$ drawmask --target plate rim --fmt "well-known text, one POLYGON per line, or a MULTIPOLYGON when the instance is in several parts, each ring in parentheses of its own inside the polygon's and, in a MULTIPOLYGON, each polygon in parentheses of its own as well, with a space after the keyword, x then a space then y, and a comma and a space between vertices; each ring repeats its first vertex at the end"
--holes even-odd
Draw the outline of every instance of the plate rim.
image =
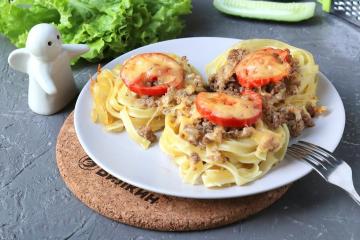
MULTIPOLYGON (((211 197, 203 196, 196 196, 185 194, 180 194, 169 192, 165 192, 159 191, 156 187, 146 186, 142 184, 137 183, 125 177, 121 177, 112 170, 105 165, 103 165, 101 161, 97 161, 96 157, 92 153, 87 147, 85 143, 79 133, 78 119, 79 103, 85 93, 87 88, 89 88, 90 82, 89 80, 84 86, 81 91, 76 101, 74 112, 74 125, 76 134, 79 141, 81 145, 84 150, 95 163, 110 174, 123 181, 134 186, 153 192, 169 196, 180 197, 194 199, 225 199, 229 198, 242 197, 254 195, 272 190, 292 183, 302 178, 307 175, 312 171, 311 167, 307 165, 307 171, 300 175, 295 179, 289 182, 285 182, 275 186, 267 188, 266 190, 257 190, 251 193, 246 193, 241 195, 237 194, 228 194, 225 196, 215 196, 211 197)), ((109 62, 102 67, 105 68, 114 65, 119 60, 116 60, 126 54, 130 54, 136 51, 140 51, 144 48, 146 48, 162 43, 170 42, 175 41, 181 41, 195 39, 206 39, 211 38, 211 39, 242 41, 243 39, 230 38, 218 37, 190 37, 186 38, 180 38, 163 41, 147 45, 137 48, 125 53, 120 55, 109 62)), ((319 71, 318 75, 320 79, 321 78, 335 90, 336 96, 340 101, 341 109, 341 114, 340 112, 342 122, 340 132, 341 132, 340 136, 337 140, 333 142, 332 146, 328 150, 332 152, 335 150, 341 141, 344 132, 346 121, 346 114, 343 102, 337 90, 330 80, 321 72, 319 71)), ((97 72, 91 76, 91 80, 97 76, 97 72)))

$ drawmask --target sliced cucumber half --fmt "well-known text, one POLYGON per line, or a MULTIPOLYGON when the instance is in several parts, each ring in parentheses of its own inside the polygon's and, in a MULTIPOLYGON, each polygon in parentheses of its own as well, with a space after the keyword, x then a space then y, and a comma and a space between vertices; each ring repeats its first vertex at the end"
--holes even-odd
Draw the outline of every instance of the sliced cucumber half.
POLYGON ((227 14, 249 18, 250 18, 279 21, 295 22, 304 20, 310 18, 314 16, 315 8, 316 5, 315 2, 286 3, 278 2, 258 1, 248 0, 214 0, 213 5, 214 3, 215 8, 222 12, 227 14))

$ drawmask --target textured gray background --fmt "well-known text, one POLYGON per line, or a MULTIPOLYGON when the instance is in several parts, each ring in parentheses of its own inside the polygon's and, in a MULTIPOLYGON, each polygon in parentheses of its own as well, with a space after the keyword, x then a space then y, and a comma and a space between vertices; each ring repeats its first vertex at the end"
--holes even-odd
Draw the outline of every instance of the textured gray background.
MULTIPOLYGON (((63 121, 72 109, 72 105, 61 113, 48 117, 33 114, 27 107, 27 77, 10 69, 7 64, 7 56, 14 48, 5 38, 0 36, 0 239, 182 239, 272 239, 276 240, 285 239, 360 239, 360 208, 345 194, 338 189, 327 184, 313 173, 295 183, 286 195, 272 207, 245 221, 215 230, 185 233, 166 233, 143 230, 117 223, 100 216, 79 202, 66 187, 59 174, 55 160, 55 148, 56 138, 63 121)), ((316 17, 303 23, 291 24, 245 20, 226 16, 213 9, 209 1, 194 0, 193 14, 187 17, 187 28, 182 36, 217 36, 239 38, 275 38, 309 50, 313 53, 323 73, 328 76, 339 92, 345 105, 347 120, 344 136, 335 154, 346 159, 353 169, 355 185, 360 191, 360 129, 357 125, 360 121, 360 30, 333 16, 324 14, 318 9, 316 17)), ((76 79, 80 88, 88 79, 88 74, 94 72, 95 66, 76 66, 76 79)))

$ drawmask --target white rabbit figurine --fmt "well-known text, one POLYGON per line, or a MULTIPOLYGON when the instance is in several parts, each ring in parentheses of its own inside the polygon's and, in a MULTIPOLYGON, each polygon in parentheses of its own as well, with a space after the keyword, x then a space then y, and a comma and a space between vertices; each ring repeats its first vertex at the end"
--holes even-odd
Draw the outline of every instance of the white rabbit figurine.
POLYGON ((42 23, 33 27, 30 31, 28 35, 25 48, 17 49, 10 53, 8 60, 9 65, 14 69, 29 74, 28 104, 31 110, 36 113, 44 115, 50 115, 55 113, 63 108, 75 97, 77 92, 70 64, 70 60, 75 57, 79 56, 89 50, 88 46, 83 44, 62 44, 60 33, 53 25, 42 23))

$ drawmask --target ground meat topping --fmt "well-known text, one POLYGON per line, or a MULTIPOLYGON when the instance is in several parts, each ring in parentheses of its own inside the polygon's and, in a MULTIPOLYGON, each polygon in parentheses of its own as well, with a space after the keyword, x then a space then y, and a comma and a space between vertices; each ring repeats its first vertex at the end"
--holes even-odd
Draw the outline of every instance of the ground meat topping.
POLYGON ((293 106, 285 106, 278 108, 271 106, 264 106, 267 108, 263 108, 263 118, 269 127, 274 129, 285 123, 286 123, 289 129, 291 136, 295 137, 300 135, 305 127, 311 127, 315 125, 311 116, 308 112, 293 106))
POLYGON ((139 96, 138 101, 138 103, 144 107, 157 107, 159 102, 158 103, 159 97, 157 96, 152 96, 142 95, 144 96, 139 96))
POLYGON ((188 141, 193 145, 203 147, 213 142, 217 143, 221 143, 225 140, 230 139, 238 139, 248 137, 252 135, 254 131, 254 127, 234 128, 225 128, 221 126, 218 126, 203 118, 199 118, 192 124, 187 124, 183 129, 183 135, 181 137, 185 138, 188 141))
POLYGON ((311 117, 315 117, 316 115, 316 111, 315 107, 311 104, 309 102, 306 106, 306 109, 308 113, 309 113, 311 117))
POLYGON ((314 123, 312 119, 315 115, 315 109, 311 104, 307 104, 305 112, 304 109, 294 106, 289 106, 284 104, 286 97, 297 94, 298 88, 300 84, 297 76, 298 72, 298 67, 297 62, 291 59, 291 63, 292 69, 290 74, 282 81, 278 83, 271 83, 267 85, 262 87, 259 92, 262 95, 263 105, 262 117, 265 122, 270 128, 275 129, 282 125, 282 124, 286 123, 289 129, 291 136, 295 137, 301 134, 304 128, 314 126, 314 123))
POLYGON ((249 137, 253 134, 254 130, 254 128, 252 127, 245 127, 241 129, 235 128, 231 128, 225 129, 224 133, 223 134, 225 138, 235 139, 239 139, 249 137))
POLYGON ((227 161, 228 160, 227 157, 222 156, 222 155, 218 148, 214 146, 206 148, 208 159, 214 162, 219 162, 223 163, 227 161))
POLYGON ((286 91, 287 95, 293 95, 297 94, 298 88, 300 86, 300 82, 298 76, 298 71, 299 71, 298 67, 298 63, 295 59, 291 58, 291 63, 290 61, 291 69, 290 73, 283 81, 286 86, 286 91))
POLYGON ((191 152, 190 159, 191 163, 195 165, 196 164, 201 161, 201 159, 199 155, 197 153, 193 152, 192 154, 191 152))
POLYGON ((183 129, 183 135, 180 136, 184 138, 192 144, 196 146, 200 144, 199 143, 201 139, 201 135, 200 131, 193 127, 193 125, 187 124, 183 129))
POLYGON ((216 126, 217 127, 213 128, 213 131, 211 131, 205 134, 202 140, 202 142, 206 144, 207 143, 213 142, 220 143, 222 142, 223 133, 224 129, 222 127, 216 126))
POLYGON ((227 90, 230 91, 230 88, 238 91, 241 87, 238 83, 234 77, 235 69, 236 65, 245 57, 248 52, 247 50, 241 49, 232 49, 229 53, 228 58, 227 56, 226 64, 219 69, 218 72, 213 75, 209 77, 209 86, 210 90, 215 91, 223 91, 227 90))
POLYGON ((260 145, 260 146, 262 149, 266 149, 268 151, 274 151, 279 148, 280 145, 279 140, 278 142, 274 136, 270 136, 265 138, 265 142, 264 140, 260 145))
POLYGON ((138 129, 138 131, 139 135, 148 140, 152 143, 156 142, 157 138, 157 137, 149 126, 144 126, 146 127, 142 127, 138 129))

